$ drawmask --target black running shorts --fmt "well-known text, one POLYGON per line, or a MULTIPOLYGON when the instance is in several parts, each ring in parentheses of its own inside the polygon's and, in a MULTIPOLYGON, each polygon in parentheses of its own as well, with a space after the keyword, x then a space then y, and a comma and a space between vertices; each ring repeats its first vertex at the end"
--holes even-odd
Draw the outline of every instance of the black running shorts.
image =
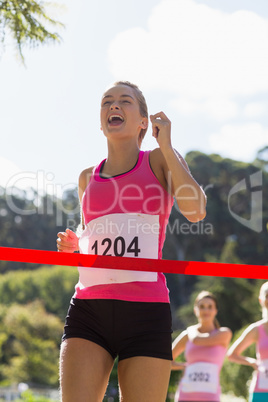
POLYGON ((172 327, 170 305, 166 303, 142 302, 133 302, 107 299, 88 300, 72 298, 66 319, 62 341, 74 337, 90 340, 106 349, 114 359, 118 356, 119 361, 128 358, 136 356, 146 356, 172 360, 172 341, 171 339, 172 327))

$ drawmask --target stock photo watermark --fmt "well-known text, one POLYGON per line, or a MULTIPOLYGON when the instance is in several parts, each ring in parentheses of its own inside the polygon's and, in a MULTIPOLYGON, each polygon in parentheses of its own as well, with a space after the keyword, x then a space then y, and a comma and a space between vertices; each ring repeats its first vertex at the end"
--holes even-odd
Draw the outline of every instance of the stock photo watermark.
POLYGON ((263 229, 263 197, 262 184, 263 182, 262 171, 258 171, 249 176, 249 189, 248 187, 245 179, 243 179, 233 186, 229 193, 228 198, 228 208, 230 213, 234 219, 244 226, 256 232, 260 233, 263 229), (241 216, 233 211, 230 204, 233 196, 241 192, 247 191, 249 190, 250 198, 249 202, 250 208, 250 215, 248 219, 241 216))
MULTIPOLYGON (((26 172, 17 174, 12 177, 7 184, 7 190, 5 195, 8 208, 18 216, 24 216, 37 214, 42 215, 55 215, 55 226, 60 226, 67 220, 68 227, 74 231, 77 227, 77 218, 80 212, 80 205, 78 196, 73 198, 72 203, 72 209, 65 206, 64 193, 69 192, 76 194, 76 187, 74 183, 62 185, 53 183, 54 174, 50 173, 46 173, 42 171, 35 172, 26 172), (27 181, 29 190, 34 194, 34 199, 30 207, 26 208, 21 208, 16 202, 16 190, 23 181, 27 181), (42 199, 47 195, 45 204, 42 199)), ((263 230, 263 175, 261 169, 238 182, 229 190, 227 200, 228 211, 233 218, 243 226, 258 233, 263 230), (234 201, 236 196, 243 193, 249 207, 249 211, 237 212, 234 201)), ((143 200, 143 212, 149 215, 159 214, 164 213, 166 192, 161 186, 149 185, 143 189, 138 184, 128 185, 122 190, 118 189, 117 182, 111 180, 113 185, 111 194, 107 197, 105 211, 100 211, 103 215, 111 213, 115 204, 119 202, 121 210, 125 213, 128 213, 127 206, 129 201, 143 200)), ((213 225, 206 220, 195 223, 187 222, 180 223, 178 218, 173 221, 168 223, 168 229, 171 234, 195 234, 212 235, 214 230, 213 225)), ((98 230, 103 231, 118 231, 120 235, 120 227, 111 226, 109 227, 99 227, 98 230)), ((147 231, 154 230, 158 230, 158 225, 151 228, 145 227, 140 227, 139 230, 147 231)), ((204 192, 208 193, 211 188, 215 187, 215 184, 210 184, 204 187, 204 192)), ((200 212, 206 207, 200 202, 200 212)), ((197 196, 193 191, 192 199, 197 196)), ((174 202, 175 208, 179 210, 174 202)), ((24 190, 26 194, 28 190, 24 190)), ((90 204, 86 207, 90 208, 90 204)))

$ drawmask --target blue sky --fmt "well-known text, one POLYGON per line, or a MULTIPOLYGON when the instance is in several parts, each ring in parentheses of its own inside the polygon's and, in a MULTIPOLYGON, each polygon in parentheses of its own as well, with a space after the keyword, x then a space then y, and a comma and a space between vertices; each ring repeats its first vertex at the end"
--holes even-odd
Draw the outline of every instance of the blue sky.
MULTIPOLYGON (((26 68, 18 61, 14 47, 8 42, 0 61, 0 130, 1 136, 0 159, 0 185, 26 185, 22 178, 28 177, 27 185, 36 186, 55 193, 76 185, 79 174, 83 168, 96 164, 106 156, 106 143, 100 130, 99 109, 101 95, 109 84, 118 79, 127 79, 139 85, 146 97, 150 114, 163 110, 172 121, 173 146, 184 155, 190 150, 199 150, 206 153, 218 153, 224 157, 251 162, 260 148, 268 144, 268 4, 266 0, 120 0, 95 2, 83 0, 60 0, 61 8, 52 11, 54 16, 66 24, 66 28, 60 32, 63 39, 62 43, 24 51, 26 68)), ((149 128, 142 149, 151 149, 157 146, 149 128)))

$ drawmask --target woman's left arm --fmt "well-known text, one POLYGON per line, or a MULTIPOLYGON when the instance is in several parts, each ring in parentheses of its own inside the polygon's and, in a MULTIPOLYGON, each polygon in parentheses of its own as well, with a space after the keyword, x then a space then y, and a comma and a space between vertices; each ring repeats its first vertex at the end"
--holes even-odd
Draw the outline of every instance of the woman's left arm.
POLYGON ((172 193, 176 200, 181 213, 191 222, 197 222, 203 219, 206 215, 206 196, 203 190, 192 176, 186 163, 182 157, 173 149, 171 142, 171 122, 163 112, 161 112, 150 116, 153 130, 153 135, 157 141, 164 158, 162 165, 166 182, 169 187, 170 184, 172 193))

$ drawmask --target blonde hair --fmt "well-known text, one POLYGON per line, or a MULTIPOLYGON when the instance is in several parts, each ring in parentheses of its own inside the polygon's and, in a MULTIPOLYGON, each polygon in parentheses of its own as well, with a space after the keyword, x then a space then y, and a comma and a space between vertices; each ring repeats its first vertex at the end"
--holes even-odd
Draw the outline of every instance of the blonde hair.
MULTIPOLYGON (((215 295, 208 291, 201 291, 197 296, 194 303, 194 307, 197 307, 199 302, 204 299, 207 298, 209 298, 213 300, 215 304, 217 311, 218 309, 218 303, 216 298, 215 295)), ((220 328, 220 324, 216 317, 215 317, 213 322, 215 326, 216 329, 218 329, 220 328)))
MULTIPOLYGON (((129 87, 133 89, 134 93, 139 105, 140 113, 142 117, 146 117, 148 120, 148 110, 146 101, 144 96, 142 92, 137 85, 134 84, 128 81, 117 81, 112 85, 115 86, 124 85, 129 87)), ((139 134, 139 145, 141 145, 143 139, 147 131, 147 127, 146 129, 141 129, 140 133, 139 134)))
MULTIPOLYGON (((268 291, 268 281, 264 283, 263 283, 260 289, 259 296, 260 301, 265 301, 266 295, 266 294, 268 291)), ((264 306, 262 306, 262 315, 263 319, 267 319, 268 317, 268 312, 266 307, 264 306)))

